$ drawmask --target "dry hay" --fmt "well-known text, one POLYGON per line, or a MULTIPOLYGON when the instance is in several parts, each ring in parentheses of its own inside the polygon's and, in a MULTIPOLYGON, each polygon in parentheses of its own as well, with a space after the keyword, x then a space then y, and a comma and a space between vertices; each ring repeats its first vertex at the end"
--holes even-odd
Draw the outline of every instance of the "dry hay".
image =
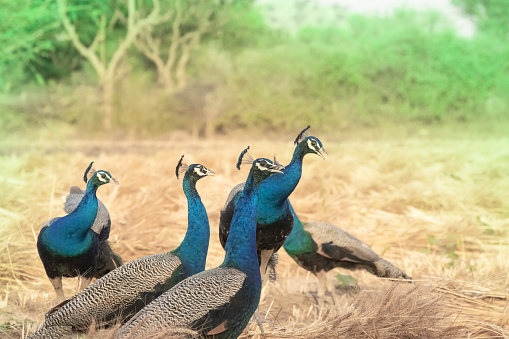
MULTIPOLYGON (((263 295, 260 308, 267 320, 265 327, 269 338, 306 338, 341 337, 364 338, 509 338, 509 309, 507 300, 509 280, 509 199, 509 152, 506 140, 401 140, 332 142, 319 135, 330 155, 326 162, 312 155, 306 157, 302 180, 291 198, 302 221, 322 221, 334 224, 363 240, 377 252, 412 276, 416 283, 396 283, 374 277, 365 272, 336 271, 354 276, 360 283, 355 287, 337 287, 335 298, 317 299, 315 295, 317 279, 298 267, 282 250, 277 280, 263 295)), ((111 236, 112 246, 126 261, 175 248, 183 238, 187 223, 187 204, 179 181, 175 178, 174 169, 181 154, 185 154, 189 163, 200 162, 217 173, 216 177, 200 180, 198 188, 208 212, 211 228, 211 240, 207 268, 219 265, 225 255, 217 240, 219 212, 231 187, 245 179, 248 169, 234 170, 239 152, 250 143, 254 156, 272 156, 275 151, 280 162, 289 163, 293 149, 291 142, 239 141, 232 143, 228 140, 182 142, 176 139, 162 142, 74 142, 64 146, 48 144, 46 148, 2 156, 0 183, 4 190, 0 203, 0 329, 5 337, 19 338, 32 331, 40 324, 55 295, 36 252, 36 237, 43 221, 62 215, 62 203, 70 185, 85 185, 79 180, 89 161, 94 160, 96 169, 106 169, 121 182, 121 186, 108 185, 99 189, 98 196, 108 207, 113 221, 111 236)), ((65 279, 64 287, 67 297, 77 291, 76 279, 65 279)), ((257 337, 260 331, 252 325, 242 337, 257 337)), ((112 331, 95 331, 95 338, 108 338, 112 331)))
POLYGON ((393 284, 380 289, 373 290, 361 289, 352 300, 344 300, 338 305, 320 308, 317 320, 303 328, 282 328, 273 330, 275 335, 282 338, 307 337, 319 338, 330 337, 369 338, 450 338, 467 337, 467 327, 456 323, 454 318, 448 312, 442 296, 433 292, 431 288, 421 285, 403 285, 393 284))

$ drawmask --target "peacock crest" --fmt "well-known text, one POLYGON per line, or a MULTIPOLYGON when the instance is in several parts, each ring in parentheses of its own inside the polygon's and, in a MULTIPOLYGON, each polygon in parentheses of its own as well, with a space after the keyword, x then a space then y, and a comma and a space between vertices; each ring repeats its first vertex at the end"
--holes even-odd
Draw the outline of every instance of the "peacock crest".
POLYGON ((309 133, 307 132, 310 128, 310 125, 308 125, 305 129, 301 131, 295 140, 294 143, 296 145, 309 136, 309 133))
POLYGON ((250 146, 247 147, 247 148, 243 150, 239 156, 236 166, 236 167, 239 171, 242 163, 243 164, 251 165, 254 161, 255 160, 251 153, 249 152, 250 146))
POLYGON ((189 166, 185 160, 184 159, 184 155, 182 155, 177 165, 176 170, 176 175, 177 179, 179 179, 179 175, 183 175, 188 170, 189 166))

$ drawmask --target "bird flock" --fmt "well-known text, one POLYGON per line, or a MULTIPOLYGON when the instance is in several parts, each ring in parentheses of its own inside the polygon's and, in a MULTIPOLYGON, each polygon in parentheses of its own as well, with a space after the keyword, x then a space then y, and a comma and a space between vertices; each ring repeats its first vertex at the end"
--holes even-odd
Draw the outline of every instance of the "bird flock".
POLYGON ((325 159, 327 154, 320 140, 308 134, 309 125, 295 139, 295 148, 291 162, 284 167, 274 159, 252 157, 248 147, 241 152, 236 167, 240 170, 242 165, 251 166, 246 180, 232 189, 220 214, 219 239, 225 251, 224 261, 216 268, 205 270, 210 234, 209 220, 196 186, 198 180, 216 173, 200 164, 187 164, 182 154, 175 171, 177 178, 182 177, 182 186, 188 205, 188 227, 184 239, 178 247, 168 252, 149 255, 126 263, 111 248, 108 242, 111 226, 110 216, 104 204, 97 199, 96 192, 100 186, 110 183, 119 184, 108 171, 100 170, 95 171, 90 163, 84 174, 85 190, 72 186, 64 204, 65 216, 53 219, 43 224, 37 240, 37 249, 47 275, 55 290, 57 305, 46 313, 44 323, 29 338, 60 338, 76 333, 86 333, 91 330, 119 326, 116 338, 145 338, 155 335, 173 336, 187 338, 237 338, 247 326, 251 318, 257 321, 263 334, 263 327, 257 311, 262 288, 267 281, 275 278, 278 251, 282 246, 298 265, 320 278, 318 296, 334 292, 325 278, 325 273, 337 267, 354 270, 363 269, 379 277, 411 279, 407 274, 378 255, 363 242, 335 226, 319 222, 301 222, 288 199, 301 178, 304 157, 308 154, 315 154, 325 159), (81 291, 66 300, 62 288, 62 277, 79 277, 81 291))

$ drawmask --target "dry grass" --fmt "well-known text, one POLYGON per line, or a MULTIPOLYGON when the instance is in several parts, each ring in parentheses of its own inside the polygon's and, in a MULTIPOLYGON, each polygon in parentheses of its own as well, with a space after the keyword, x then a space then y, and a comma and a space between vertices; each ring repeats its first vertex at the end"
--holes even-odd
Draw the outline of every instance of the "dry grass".
MULTIPOLYGON (((447 140, 404 139, 376 141, 352 141, 332 142, 318 134, 330 155, 325 163, 319 157, 309 156, 305 160, 303 177, 292 197, 292 203, 302 220, 324 221, 337 225, 371 245, 376 252, 403 269, 415 279, 415 284, 398 283, 376 278, 364 272, 340 272, 354 276, 360 282, 356 288, 337 287, 337 296, 317 300, 315 294, 317 279, 297 266, 285 253, 281 252, 278 279, 263 295, 260 308, 267 321, 265 325, 269 338, 321 338, 325 337, 384 338, 509 338, 509 198, 509 152, 507 139, 447 140)), ((0 329, 3 337, 20 338, 32 331, 41 323, 55 296, 38 257, 35 244, 40 225, 46 220, 63 214, 62 203, 69 187, 80 183, 83 171, 92 159, 96 162, 95 168, 108 170, 122 185, 99 188, 98 195, 109 209, 113 221, 111 236, 112 246, 127 261, 153 253, 166 251, 177 246, 184 236, 187 222, 186 201, 179 181, 175 178, 174 169, 181 154, 185 153, 189 162, 199 162, 217 172, 216 177, 201 180, 197 187, 208 212, 211 226, 211 242, 207 268, 217 266, 225 255, 219 244, 217 230, 219 212, 231 187, 245 179, 248 170, 237 171, 233 168, 239 153, 249 143, 255 156, 272 156, 275 151, 280 162, 287 163, 293 151, 291 142, 248 141, 223 139, 186 142, 175 138, 165 142, 74 142, 65 145, 48 144, 41 148, 1 155, 0 238, 0 329)), ((66 279, 63 284, 67 297, 77 291, 76 279, 66 279)), ((259 331, 252 325, 242 337, 258 337, 259 331)), ((94 338, 107 338, 111 331, 95 331, 94 338)))

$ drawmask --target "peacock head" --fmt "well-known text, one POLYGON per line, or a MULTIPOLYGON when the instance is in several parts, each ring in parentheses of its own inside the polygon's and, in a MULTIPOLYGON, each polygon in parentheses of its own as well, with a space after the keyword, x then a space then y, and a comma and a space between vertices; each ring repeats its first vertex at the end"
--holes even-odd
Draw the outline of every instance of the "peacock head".
POLYGON ((249 145, 240 155, 236 167, 240 170, 241 164, 247 164, 251 165, 250 175, 257 181, 262 181, 267 178, 274 173, 278 173, 283 174, 282 170, 285 167, 276 162, 266 158, 259 158, 255 159, 249 152, 249 145))
POLYGON ((319 155, 324 161, 327 154, 320 140, 313 136, 308 136, 307 130, 311 127, 309 125, 302 131, 301 131, 294 142, 297 147, 301 147, 304 154, 313 153, 319 155))
POLYGON ((184 159, 184 154, 180 159, 176 168, 176 175, 178 180, 180 174, 181 175, 184 174, 184 176, 188 176, 191 179, 195 181, 207 176, 214 176, 215 172, 211 170, 200 164, 194 164, 188 165, 184 159))
POLYGON ((93 162, 91 162, 85 171, 84 176, 84 181, 97 187, 112 182, 118 185, 119 184, 117 180, 115 180, 109 172, 102 170, 95 171, 92 167, 93 162), (88 176, 91 174, 90 178, 88 180, 88 176))

